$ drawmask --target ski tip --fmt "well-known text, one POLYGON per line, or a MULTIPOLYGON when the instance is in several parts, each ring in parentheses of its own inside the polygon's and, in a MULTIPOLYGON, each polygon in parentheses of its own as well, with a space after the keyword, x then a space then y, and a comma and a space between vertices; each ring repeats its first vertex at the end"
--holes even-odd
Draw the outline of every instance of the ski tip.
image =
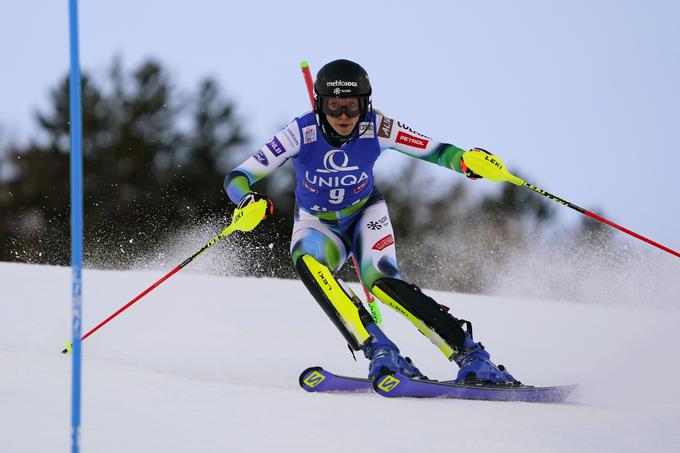
POLYGON ((72 351, 72 344, 71 342, 67 342, 66 347, 61 351, 63 355, 64 354, 65 354, 72 351))
POLYGON ((319 366, 314 366, 306 369, 300 374, 299 379, 299 383, 300 387, 307 391, 313 392, 315 387, 324 379, 323 375, 319 372, 323 371, 323 368, 319 366))
POLYGON ((300 63, 300 67, 303 69, 308 68, 309 66, 309 64, 307 60, 302 60, 300 63))

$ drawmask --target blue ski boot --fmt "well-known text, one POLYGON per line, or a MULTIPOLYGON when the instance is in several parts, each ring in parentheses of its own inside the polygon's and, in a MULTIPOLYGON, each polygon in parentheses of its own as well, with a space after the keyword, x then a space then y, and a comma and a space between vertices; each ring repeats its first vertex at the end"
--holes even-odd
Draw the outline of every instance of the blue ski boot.
POLYGON ((410 378, 426 378, 412 362, 410 358, 401 356, 399 349, 381 330, 376 324, 371 324, 365 328, 372 336, 371 340, 363 349, 365 357, 370 360, 368 379, 373 379, 377 377, 381 374, 388 371, 399 373, 410 378))
POLYGON ((490 355, 481 343, 475 343, 472 337, 470 324, 468 321, 468 329, 465 333, 465 340, 463 350, 457 354, 453 356, 453 360, 457 363, 460 368, 455 382, 461 384, 484 384, 507 385, 517 385, 521 384, 508 373, 503 365, 496 366, 490 359, 490 355))

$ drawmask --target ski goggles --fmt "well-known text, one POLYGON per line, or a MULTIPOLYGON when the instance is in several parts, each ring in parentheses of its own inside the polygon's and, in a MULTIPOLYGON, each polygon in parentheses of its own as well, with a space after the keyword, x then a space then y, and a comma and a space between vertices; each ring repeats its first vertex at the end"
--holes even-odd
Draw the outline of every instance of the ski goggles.
POLYGON ((336 97, 328 97, 324 96, 322 99, 322 112, 334 118, 340 117, 344 113, 351 118, 357 117, 365 112, 366 100, 364 97, 344 97, 340 98, 336 97))

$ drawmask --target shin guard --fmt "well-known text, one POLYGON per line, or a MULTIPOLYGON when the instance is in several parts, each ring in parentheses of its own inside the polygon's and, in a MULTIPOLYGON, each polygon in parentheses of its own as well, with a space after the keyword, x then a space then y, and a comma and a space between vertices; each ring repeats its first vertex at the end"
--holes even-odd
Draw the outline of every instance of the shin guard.
POLYGON ((358 351, 370 340, 371 336, 364 327, 374 322, 370 314, 357 297, 340 279, 336 280, 328 268, 318 262, 309 255, 304 255, 297 260, 296 267, 297 272, 304 284, 327 315, 345 338, 352 349, 358 351))
POLYGON ((458 351, 462 350, 465 338, 465 332, 461 325, 461 321, 449 314, 447 308, 439 304, 430 297, 426 295, 416 286, 398 279, 390 278, 382 278, 377 281, 372 289, 373 294, 390 307, 404 316, 416 326, 420 332, 433 342, 446 356, 450 360, 458 351))

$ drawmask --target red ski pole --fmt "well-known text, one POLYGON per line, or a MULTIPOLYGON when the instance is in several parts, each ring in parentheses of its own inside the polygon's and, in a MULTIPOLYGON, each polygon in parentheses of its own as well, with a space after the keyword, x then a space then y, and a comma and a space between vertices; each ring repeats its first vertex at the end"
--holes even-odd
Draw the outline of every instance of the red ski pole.
MULTIPOLYGON (((256 227, 265 215, 267 208, 267 200, 261 200, 234 212, 234 217, 232 223, 218 235, 191 256, 175 267, 161 278, 93 328, 81 337, 81 342, 87 338, 142 298, 172 276, 190 263, 197 257, 205 251, 214 245, 220 240, 235 231, 250 231, 256 227)), ((71 342, 68 342, 66 347, 61 353, 66 353, 71 351, 71 342)))
POLYGON ((591 218, 606 224, 642 241, 647 243, 675 256, 680 258, 680 253, 635 232, 561 198, 551 194, 540 188, 523 180, 509 172, 502 161, 498 156, 472 151, 468 151, 463 154, 463 159, 465 163, 471 170, 485 178, 495 182, 505 181, 531 190, 549 199, 572 209, 591 218))

